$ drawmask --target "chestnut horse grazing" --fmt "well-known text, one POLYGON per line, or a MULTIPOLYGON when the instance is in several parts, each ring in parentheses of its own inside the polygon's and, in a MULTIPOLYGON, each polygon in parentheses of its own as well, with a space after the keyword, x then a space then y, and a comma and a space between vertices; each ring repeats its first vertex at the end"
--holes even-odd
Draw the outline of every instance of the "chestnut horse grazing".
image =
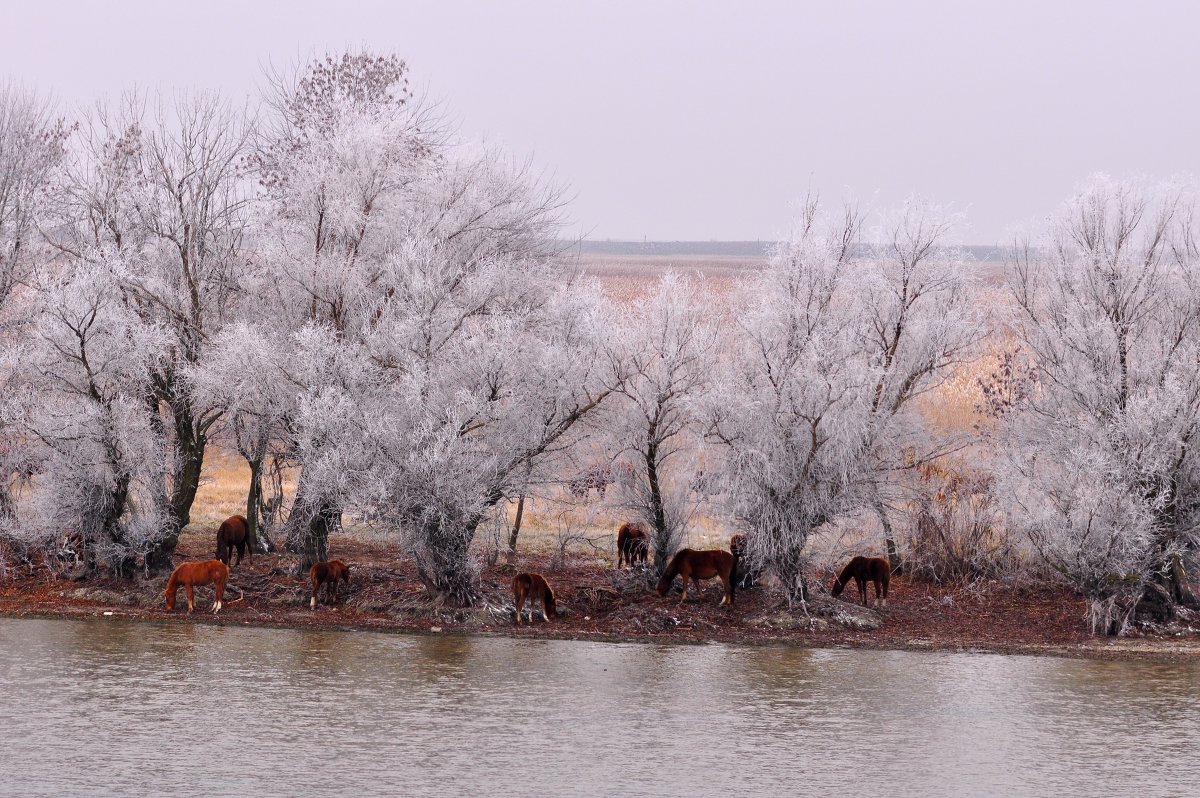
POLYGON ((225 587, 229 576, 229 567, 219 560, 184 562, 174 569, 164 590, 167 610, 174 610, 178 588, 183 585, 186 592, 189 613, 194 611, 194 587, 213 584, 215 588, 215 602, 213 608, 214 614, 221 609, 225 587))
POLYGON ((676 575, 682 577, 684 589, 679 604, 686 600, 689 579, 699 588, 699 580, 720 577, 725 589, 725 594, 720 604, 733 604, 735 588, 733 576, 736 570, 737 558, 729 552, 721 550, 703 550, 699 551, 685 548, 681 550, 673 557, 658 583, 656 589, 659 596, 665 596, 672 586, 676 575))
POLYGON ((646 564, 648 557, 648 535, 642 524, 632 523, 625 523, 619 528, 617 539, 618 558, 617 569, 621 568, 623 563, 631 567, 635 566, 639 562, 646 564))
POLYGON ((318 561, 309 568, 309 574, 312 585, 312 595, 309 608, 316 609, 319 589, 322 584, 327 584, 326 592, 331 604, 336 602, 337 598, 339 581, 344 581, 349 587, 350 573, 350 567, 339 560, 318 561))
POLYGON ((548 622, 550 618, 558 618, 554 593, 546 580, 542 575, 535 573, 519 573, 513 579, 512 584, 516 609, 516 625, 520 625, 523 606, 528 597, 531 608, 540 600, 543 605, 543 619, 548 622))
POLYGON ((226 519, 220 526, 217 533, 217 545, 216 558, 228 565, 232 555, 232 551, 236 546, 237 554, 237 561, 234 565, 239 565, 243 556, 249 551, 249 561, 252 562, 252 552, 253 548, 249 540, 248 521, 244 516, 235 515, 226 519))
POLYGON ((874 585, 876 601, 881 607, 886 607, 886 602, 891 571, 889 562, 885 557, 869 558, 861 556, 854 556, 838 576, 831 590, 831 597, 839 597, 852 577, 855 580, 863 606, 867 606, 867 591, 866 584, 869 579, 874 585))

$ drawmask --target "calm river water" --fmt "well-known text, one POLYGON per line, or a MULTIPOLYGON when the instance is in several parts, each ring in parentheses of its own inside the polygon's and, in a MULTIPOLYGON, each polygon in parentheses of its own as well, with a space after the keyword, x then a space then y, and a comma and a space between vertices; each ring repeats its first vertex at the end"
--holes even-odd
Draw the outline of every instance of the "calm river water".
POLYGON ((0 620, 0 794, 17 796, 278 795, 772 796, 1183 795, 1200 795, 1200 664, 1093 661, 969 654, 619 644, 147 624, 117 621, 0 620))

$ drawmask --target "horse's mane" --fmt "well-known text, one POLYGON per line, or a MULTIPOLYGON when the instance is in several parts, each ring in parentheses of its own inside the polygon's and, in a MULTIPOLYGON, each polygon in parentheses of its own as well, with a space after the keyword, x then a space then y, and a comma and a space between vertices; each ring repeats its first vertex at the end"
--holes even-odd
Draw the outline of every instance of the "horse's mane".
POLYGON ((683 562, 686 557, 692 550, 685 548, 678 551, 671 559, 666 570, 663 574, 662 580, 672 580, 679 574, 683 562))
POLYGON ((837 577, 837 583, 843 586, 853 577, 853 574, 856 558, 852 558, 842 570, 837 577))

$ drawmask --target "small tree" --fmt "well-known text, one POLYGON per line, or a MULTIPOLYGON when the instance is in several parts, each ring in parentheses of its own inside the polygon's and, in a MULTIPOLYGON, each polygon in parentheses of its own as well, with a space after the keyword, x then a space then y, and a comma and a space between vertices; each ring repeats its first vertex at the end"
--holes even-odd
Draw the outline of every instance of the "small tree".
MULTIPOLYGON (((307 325, 332 331, 337 341, 352 349, 362 319, 395 288, 382 283, 382 261, 404 234, 406 214, 414 199, 410 188, 431 161, 437 138, 408 87, 407 66, 398 57, 348 53, 311 61, 291 75, 272 75, 265 102, 272 112, 264 122, 250 162, 265 192, 257 211, 263 238, 259 255, 262 267, 272 275, 279 307, 293 331, 307 325)), ((321 457, 324 434, 297 429, 305 444, 291 447, 301 460, 298 491, 289 521, 288 548, 301 553, 300 569, 326 557, 328 532, 340 525, 341 507, 335 493, 322 495, 325 480, 315 478, 310 462, 321 457)), ((331 387, 322 374, 300 390, 315 402, 331 387)))
POLYGON ((55 114, 50 103, 7 84, 0 87, 0 357, 4 361, 0 366, 0 529, 13 529, 17 522, 16 509, 9 487, 15 474, 29 471, 32 455, 20 423, 26 412, 19 365, 22 345, 29 332, 31 297, 13 296, 19 286, 30 282, 30 271, 45 253, 38 227, 45 217, 52 179, 65 154, 65 144, 72 128, 55 114))
POLYGON ((246 191, 239 171, 251 133, 250 120, 213 94, 180 95, 169 109, 161 106, 148 118, 143 98, 131 94, 118 107, 99 106, 87 121, 78 154, 64 175, 60 220, 53 239, 73 269, 98 248, 121 255, 122 299, 146 321, 172 334, 174 341, 155 365, 154 392, 144 406, 153 424, 161 426, 172 457, 158 489, 166 520, 161 538, 147 563, 151 570, 169 569, 180 531, 189 523, 209 434, 221 415, 219 409, 197 405, 195 392, 182 380, 204 358, 207 341, 230 319, 245 263, 246 191))
POLYGON ((1120 634, 1140 602, 1148 598, 1156 605, 1195 604, 1184 570, 1185 558, 1195 550, 1200 508, 1200 461, 1194 443, 1200 428, 1200 270, 1193 230, 1193 196, 1180 185, 1151 186, 1098 176, 1053 217, 1043 242, 1017 244, 1011 257, 1011 285, 1018 310, 1017 331, 1034 369, 1036 383, 1004 417, 1005 486, 1009 512, 1044 559, 1090 598, 1093 630, 1120 634))
POLYGON ((882 229, 883 245, 861 246, 859 215, 849 208, 838 223, 825 223, 814 200, 807 205, 796 231, 775 250, 768 268, 746 295, 737 315, 739 336, 732 376, 714 399, 712 436, 727 447, 726 470, 734 512, 750 532, 747 556, 752 565, 774 568, 790 600, 803 599, 807 591, 803 570, 807 540, 817 528, 845 513, 879 504, 880 493, 900 459, 903 468, 920 462, 920 457, 901 458, 899 453, 913 450, 927 434, 911 400, 933 387, 965 354, 979 330, 970 305, 969 278, 941 272, 947 259, 941 239, 947 228, 933 208, 912 202, 882 229))
POLYGON ((148 325, 126 306, 119 287, 125 276, 119 259, 107 253, 96 253, 64 279, 43 287, 34 339, 20 369, 34 395, 27 429, 45 447, 46 473, 36 481, 33 518, 25 525, 25 534, 44 539, 67 531, 81 536, 88 571, 105 559, 114 572, 131 575, 138 557, 146 554, 158 539, 162 520, 153 493, 155 473, 161 468, 162 440, 145 413, 146 398, 152 389, 149 375, 165 356, 170 338, 160 327, 148 325))
POLYGON ((701 440, 704 400, 718 362, 717 324, 712 317, 712 299, 684 278, 670 272, 661 279, 657 288, 620 315, 630 352, 631 377, 622 393, 625 400, 618 409, 618 438, 634 466, 629 492, 631 508, 649 525, 655 568, 661 573, 682 540, 696 501, 691 489, 696 471, 694 453, 701 440))
POLYGON ((263 514, 263 474, 267 456, 272 444, 284 437, 287 420, 295 415, 297 398, 301 388, 287 363, 294 350, 293 341, 280 330, 270 330, 266 324, 253 325, 240 322, 228 326, 212 340, 204 362, 185 375, 199 405, 219 409, 225 422, 227 431, 239 453, 246 461, 250 471, 245 514, 248 521, 251 545, 272 545, 258 525, 263 514))

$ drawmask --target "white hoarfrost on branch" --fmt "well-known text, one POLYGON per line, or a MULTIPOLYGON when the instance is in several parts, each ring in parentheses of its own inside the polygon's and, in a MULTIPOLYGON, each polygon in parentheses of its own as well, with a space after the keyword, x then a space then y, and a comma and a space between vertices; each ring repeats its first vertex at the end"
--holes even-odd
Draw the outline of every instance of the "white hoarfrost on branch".
POLYGON ((123 265, 117 257, 98 253, 61 280, 41 288, 36 326, 22 371, 33 396, 27 421, 30 434, 44 446, 44 472, 35 482, 32 518, 22 529, 30 538, 53 538, 63 535, 78 535, 89 571, 103 560, 113 572, 128 574, 158 539, 162 518, 153 489, 162 467, 163 444, 145 409, 153 394, 149 376, 167 352, 171 337, 160 326, 148 324, 127 306, 122 295, 123 265))
POLYGON ((1194 234, 1194 193, 1187 183, 1152 186, 1140 181, 1119 182, 1099 175, 1053 216, 1043 240, 1019 243, 1012 253, 1009 276, 1017 307, 1017 332, 1032 364, 1036 384, 1004 419, 1002 494, 1012 517, 1044 560, 1091 599, 1090 624, 1099 633, 1122 633, 1140 606, 1167 618, 1177 604, 1195 604, 1184 567, 1195 555, 1200 514, 1200 456, 1195 448, 1200 425, 1200 266, 1194 234))
POLYGON ((980 332, 971 304, 971 278, 946 266, 962 266, 963 256, 945 245, 948 226, 939 209, 912 202, 887 222, 876 245, 861 245, 859 217, 849 208, 837 222, 825 222, 815 202, 809 202, 794 233, 774 250, 769 267, 746 293, 737 312, 737 340, 730 375, 713 401, 712 437, 726 445, 726 479, 734 513, 749 534, 747 553, 750 566, 774 569, 790 599, 806 597, 805 548, 810 535, 826 523, 851 512, 878 505, 881 490, 899 464, 912 463, 915 445, 925 457, 923 422, 909 402, 935 384, 965 356, 980 332))
POLYGON ((625 484, 626 506, 650 529, 650 546, 656 569, 661 572, 686 538, 688 525, 703 495, 696 491, 697 475, 715 466, 698 460, 703 446, 704 403, 719 361, 718 325, 713 298, 692 282, 675 273, 667 273, 655 288, 619 314, 630 376, 613 416, 614 434, 625 461, 633 467, 625 484))

